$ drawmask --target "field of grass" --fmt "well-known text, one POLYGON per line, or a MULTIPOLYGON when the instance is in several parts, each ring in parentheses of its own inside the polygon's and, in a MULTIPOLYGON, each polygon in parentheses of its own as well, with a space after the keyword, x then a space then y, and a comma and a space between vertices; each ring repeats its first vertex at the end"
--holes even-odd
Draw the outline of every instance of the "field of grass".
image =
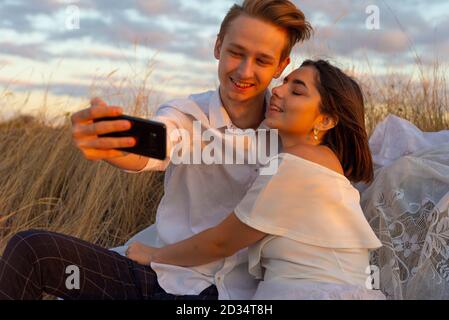
MULTIPOLYGON (((16 232, 32 228, 40 228, 72 235, 106 247, 120 245, 132 235, 154 221, 154 214, 163 192, 163 174, 147 172, 138 175, 125 173, 103 162, 92 162, 84 159, 72 143, 70 119, 68 117, 63 125, 56 127, 47 127, 42 119, 29 117, 20 117, 0 124, 0 255, 11 236, 16 232)), ((417 81, 393 75, 381 81, 368 77, 360 79, 366 96, 366 116, 367 130, 369 135, 377 124, 389 114, 395 114, 410 121, 424 131, 437 131, 449 128, 449 103, 445 69, 437 65, 434 69, 421 72, 417 81)), ((137 99, 143 95, 136 95, 137 99)))
POLYGON ((15 232, 32 228, 40 228, 72 235, 108 247, 123 243, 137 230, 141 229, 153 222, 153 216, 162 194, 163 177, 161 173, 130 174, 122 172, 104 162, 92 162, 84 159, 72 143, 69 124, 56 128, 49 128, 36 119, 22 117, 0 125, 0 213, 0 252, 2 252, 7 241, 15 232))

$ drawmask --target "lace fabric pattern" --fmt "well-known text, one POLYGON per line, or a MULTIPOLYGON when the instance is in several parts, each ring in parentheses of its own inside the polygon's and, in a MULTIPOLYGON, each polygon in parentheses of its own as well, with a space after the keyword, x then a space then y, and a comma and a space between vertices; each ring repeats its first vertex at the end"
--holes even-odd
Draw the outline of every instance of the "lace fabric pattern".
POLYGON ((374 182, 362 193, 361 202, 363 210, 370 224, 382 243, 383 247, 371 253, 371 263, 379 268, 380 288, 387 298, 395 300, 410 299, 449 299, 449 143, 417 154, 401 157, 390 165, 381 168, 376 171, 374 182))

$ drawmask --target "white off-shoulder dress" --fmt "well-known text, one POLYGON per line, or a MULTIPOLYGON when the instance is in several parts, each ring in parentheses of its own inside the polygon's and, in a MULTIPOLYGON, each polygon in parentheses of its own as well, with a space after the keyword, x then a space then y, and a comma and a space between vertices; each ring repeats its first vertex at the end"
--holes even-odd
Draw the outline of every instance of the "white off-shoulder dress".
POLYGON ((359 194, 347 178, 330 169, 292 154, 282 153, 275 159, 279 164, 277 172, 274 176, 259 176, 245 197, 235 210, 237 217, 246 224, 269 235, 249 248, 249 272, 257 278, 262 279, 253 298, 259 300, 276 299, 382 299, 386 297, 378 290, 373 290, 369 257, 369 250, 381 247, 381 243, 374 233, 361 210, 359 194))

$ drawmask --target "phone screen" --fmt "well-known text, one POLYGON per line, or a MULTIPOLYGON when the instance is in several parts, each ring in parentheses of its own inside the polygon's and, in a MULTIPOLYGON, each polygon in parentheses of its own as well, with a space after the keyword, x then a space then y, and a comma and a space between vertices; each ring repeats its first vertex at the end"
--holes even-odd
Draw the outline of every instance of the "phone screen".
POLYGON ((127 131, 110 133, 98 136, 100 137, 134 137, 137 142, 135 146, 131 148, 119 148, 119 150, 152 158, 162 160, 166 159, 166 147, 167 138, 166 127, 164 123, 124 115, 116 117, 111 117, 95 119, 94 122, 123 120, 127 120, 131 122, 131 129, 127 131))

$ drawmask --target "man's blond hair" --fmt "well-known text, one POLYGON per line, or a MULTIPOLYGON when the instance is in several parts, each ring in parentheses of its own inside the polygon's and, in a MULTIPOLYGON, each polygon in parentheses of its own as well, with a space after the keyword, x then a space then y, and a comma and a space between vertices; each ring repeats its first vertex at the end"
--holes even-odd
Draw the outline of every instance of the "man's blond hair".
POLYGON ((295 44, 310 39, 313 29, 310 24, 306 19, 304 13, 299 9, 290 0, 245 0, 242 5, 235 4, 230 9, 222 22, 218 36, 219 40, 222 42, 229 26, 239 15, 247 15, 247 16, 260 19, 281 28, 287 32, 288 36, 288 41, 281 55, 281 61, 288 57, 295 44))

